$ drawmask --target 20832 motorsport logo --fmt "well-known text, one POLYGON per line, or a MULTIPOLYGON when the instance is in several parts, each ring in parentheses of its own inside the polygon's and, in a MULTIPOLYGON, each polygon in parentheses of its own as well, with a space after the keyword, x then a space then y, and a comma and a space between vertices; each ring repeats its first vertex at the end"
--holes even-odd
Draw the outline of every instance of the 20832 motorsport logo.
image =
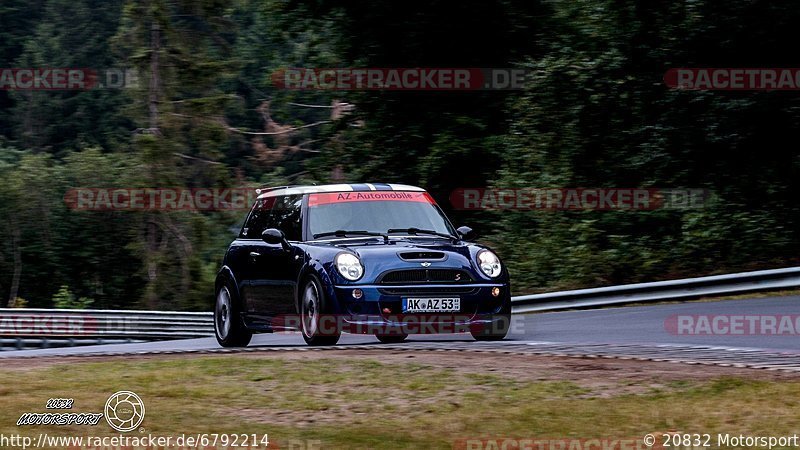
POLYGON ((131 431, 139 427, 143 420, 145 413, 145 405, 141 398, 135 393, 128 391, 119 391, 109 397, 105 405, 104 411, 106 420, 111 427, 118 431, 123 432, 131 431))
POLYGON ((145 413, 145 405, 141 398, 135 393, 128 391, 118 391, 110 396, 106 401, 103 413, 97 413, 73 412, 74 398, 50 398, 44 407, 50 411, 43 413, 36 413, 28 412, 21 415, 17 422, 17 426, 28 426, 51 425, 58 426, 81 425, 94 426, 98 424, 102 417, 105 417, 107 423, 114 429, 120 432, 127 432, 137 429, 142 423, 145 413))

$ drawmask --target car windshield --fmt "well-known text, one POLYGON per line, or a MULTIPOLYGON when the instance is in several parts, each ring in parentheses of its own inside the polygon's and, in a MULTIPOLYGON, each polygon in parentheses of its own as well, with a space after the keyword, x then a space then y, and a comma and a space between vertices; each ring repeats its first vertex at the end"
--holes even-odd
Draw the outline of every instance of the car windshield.
POLYGON ((412 234, 435 236, 434 234, 424 234, 425 231, 453 236, 455 232, 430 195, 424 192, 384 191, 350 192, 309 194, 309 204, 308 222, 311 235, 315 237, 332 236, 338 231, 352 231, 354 236, 371 233, 392 234, 407 235, 412 234), (399 230, 411 230, 406 232, 399 230))

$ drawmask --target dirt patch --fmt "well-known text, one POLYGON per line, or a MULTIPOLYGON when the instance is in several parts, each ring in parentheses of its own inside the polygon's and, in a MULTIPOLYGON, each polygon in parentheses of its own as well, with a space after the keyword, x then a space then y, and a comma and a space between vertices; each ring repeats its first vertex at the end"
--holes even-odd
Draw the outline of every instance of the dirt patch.
MULTIPOLYGON (((626 360, 619 359, 508 354, 491 352, 447 351, 395 351, 388 350, 345 350, 325 352, 320 358, 327 359, 345 359, 356 358, 376 360, 386 364, 399 364, 410 363, 421 364, 468 373, 494 374, 517 379, 521 381, 548 380, 591 381, 600 376, 629 381, 655 380, 666 381, 696 380, 701 381, 724 377, 739 377, 752 380, 800 380, 800 373, 782 372, 753 369, 665 362, 626 360)), ((309 359, 309 352, 286 352, 274 351, 267 353, 242 353, 243 357, 294 360, 309 359)))
MULTIPOLYGON (((519 355, 488 352, 406 351, 396 352, 380 350, 347 350, 325 353, 324 359, 373 359, 385 364, 404 364, 411 363, 452 370, 462 374, 484 374, 495 375, 521 382, 546 381, 570 381, 590 391, 589 397, 607 397, 623 394, 640 394, 663 388, 674 382, 700 382, 727 377, 769 381, 786 380, 800 380, 800 373, 782 372, 753 369, 678 363, 580 357, 562 357, 542 355, 519 355)), ((248 357, 277 357, 287 360, 300 360, 308 358, 308 354, 299 352, 277 352, 269 355, 247 354, 248 357)))
MULTIPOLYGON (((703 381, 723 377, 738 377, 750 380, 800 380, 800 373, 692 364, 599 358, 509 354, 489 352, 405 350, 401 351, 385 350, 353 350, 349 349, 320 352, 277 351, 233 353, 229 356, 249 358, 283 359, 287 361, 317 359, 345 360, 350 359, 374 360, 386 364, 406 364, 411 363, 447 369, 466 374, 492 374, 522 381, 548 381, 563 380, 590 385, 605 381, 638 382, 703 381)), ((48 357, 32 358, 11 358, 0 360, 1 368, 19 370, 34 369, 64 364, 94 363, 108 361, 130 361, 131 355, 115 356, 48 357)), ((227 357, 222 354, 166 354, 162 355, 135 355, 136 359, 141 361, 217 357, 227 357)))
MULTIPOLYGON (((713 366, 708 365, 601 358, 509 354, 490 352, 408 350, 397 351, 387 350, 340 350, 321 352, 276 351, 245 353, 236 353, 231 356, 250 358, 282 359, 288 361, 326 359, 337 360, 368 359, 387 364, 406 364, 411 363, 453 370, 459 373, 493 375, 507 377, 522 381, 572 381, 580 385, 593 386, 624 383, 662 383, 691 380, 701 381, 724 377, 736 377, 751 380, 800 380, 800 373, 784 372, 744 368, 713 366)), ((13 358, 0 360, 3 369, 30 370, 62 364, 74 364, 109 361, 130 361, 130 356, 75 356, 69 357, 13 358)), ((145 361, 189 358, 226 357, 221 354, 187 354, 180 355, 136 355, 136 360, 145 361)))

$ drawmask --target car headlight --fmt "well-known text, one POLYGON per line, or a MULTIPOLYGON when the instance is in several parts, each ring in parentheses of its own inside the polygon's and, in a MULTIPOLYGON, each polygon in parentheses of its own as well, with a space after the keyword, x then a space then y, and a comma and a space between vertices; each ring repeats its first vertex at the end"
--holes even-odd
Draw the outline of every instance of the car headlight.
POLYGON ((482 250, 477 253, 477 260, 481 271, 488 276, 492 278, 498 277, 502 271, 502 267, 499 258, 492 252, 488 250, 482 250))
POLYGON ((362 277, 364 270, 358 257, 350 253, 339 253, 335 259, 335 264, 339 273, 345 278, 351 281, 356 281, 362 277))

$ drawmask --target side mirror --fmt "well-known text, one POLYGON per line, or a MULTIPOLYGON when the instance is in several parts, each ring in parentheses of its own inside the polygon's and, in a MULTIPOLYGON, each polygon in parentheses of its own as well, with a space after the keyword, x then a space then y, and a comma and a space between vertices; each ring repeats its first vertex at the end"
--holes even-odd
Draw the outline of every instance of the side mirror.
POLYGON ((288 241, 287 241, 283 232, 277 229, 273 228, 269 228, 264 230, 261 235, 262 239, 265 243, 273 245, 280 244, 285 250, 289 250, 291 246, 288 241))
POLYGON ((462 239, 467 240, 472 240, 476 238, 477 238, 477 234, 474 230, 469 227, 465 226, 464 226, 457 228, 457 231, 462 239))

